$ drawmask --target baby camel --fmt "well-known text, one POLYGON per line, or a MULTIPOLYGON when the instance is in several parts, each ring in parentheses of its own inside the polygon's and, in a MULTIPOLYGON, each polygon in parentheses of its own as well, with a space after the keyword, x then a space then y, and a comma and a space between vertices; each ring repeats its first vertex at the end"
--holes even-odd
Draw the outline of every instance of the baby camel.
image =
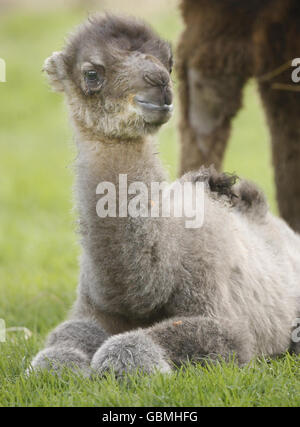
POLYGON ((165 174, 158 158, 152 136, 170 117, 172 109, 172 93, 170 79, 172 56, 169 44, 158 37, 147 25, 134 19, 112 16, 92 18, 71 37, 63 51, 54 53, 44 64, 53 88, 65 93, 75 131, 78 153, 76 191, 80 222, 82 253, 78 297, 69 319, 50 334, 45 348, 33 359, 32 368, 57 370, 64 366, 75 367, 87 374, 91 371, 101 374, 111 368, 117 376, 138 369, 149 373, 157 369, 165 373, 188 360, 196 362, 221 357, 227 360, 235 354, 239 363, 246 363, 256 355, 277 355, 291 348, 299 350, 291 338, 293 326, 300 311, 300 238, 282 220, 270 215, 263 195, 254 185, 244 181, 235 184, 233 177, 207 169, 186 174, 178 182, 204 182, 204 222, 201 228, 185 228, 185 217, 149 217, 124 215, 104 218, 97 215, 96 207, 99 197, 95 192, 100 182, 111 182, 119 189, 119 174, 127 174, 128 184, 142 181, 149 189, 152 182, 165 182, 165 174))

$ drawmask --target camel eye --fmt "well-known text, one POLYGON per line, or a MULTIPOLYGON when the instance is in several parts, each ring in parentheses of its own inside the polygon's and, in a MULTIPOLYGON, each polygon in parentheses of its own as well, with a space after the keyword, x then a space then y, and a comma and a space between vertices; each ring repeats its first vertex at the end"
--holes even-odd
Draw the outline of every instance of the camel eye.
POLYGON ((99 77, 97 71, 93 70, 89 70, 85 72, 85 77, 88 82, 95 82, 99 80, 99 77))
POLYGON ((92 69, 88 69, 84 71, 84 78, 86 86, 85 90, 88 94, 92 94, 99 91, 101 88, 103 84, 105 75, 105 71, 104 67, 100 66, 96 67, 98 68, 92 69))

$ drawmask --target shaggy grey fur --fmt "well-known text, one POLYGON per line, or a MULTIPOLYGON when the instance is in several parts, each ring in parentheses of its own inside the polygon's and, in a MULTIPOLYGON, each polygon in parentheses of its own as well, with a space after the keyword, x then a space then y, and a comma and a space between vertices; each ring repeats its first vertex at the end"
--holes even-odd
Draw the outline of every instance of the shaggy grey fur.
POLYGON ((61 340, 61 345, 57 345, 52 347, 48 347, 44 350, 38 353, 27 372, 29 374, 32 372, 33 368, 37 371, 42 370, 47 370, 55 372, 60 373, 63 368, 69 368, 75 372, 79 372, 79 368, 82 375, 89 376, 91 372, 90 365, 90 360, 85 353, 81 351, 76 348, 70 347, 61 340))
POLYGON ((246 363, 256 355, 277 355, 290 348, 292 326, 300 310, 300 238, 281 220, 271 215, 263 195, 253 184, 243 181, 236 183, 235 177, 217 173, 211 168, 185 174, 179 181, 205 181, 204 225, 197 229, 185 229, 185 218, 99 217, 96 212, 98 183, 105 181, 115 183, 117 190, 119 174, 128 174, 128 183, 142 181, 150 188, 151 182, 162 182, 166 176, 157 155, 155 144, 150 136, 169 118, 171 97, 170 69, 171 57, 169 45, 160 39, 144 24, 134 20, 108 16, 94 19, 78 30, 62 52, 55 53, 45 62, 45 69, 54 88, 65 93, 75 131, 78 150, 76 190, 80 224, 82 252, 78 297, 69 320, 51 333, 45 350, 38 354, 32 363, 34 369, 53 367, 58 370, 62 364, 74 364, 86 371, 87 363, 100 374, 111 368, 118 376, 139 368, 146 372, 157 370, 164 372, 187 361, 216 360, 219 356, 227 360, 234 354, 240 363, 246 363), (147 100, 151 102, 151 111, 143 104, 147 100), (92 70, 92 78, 87 77, 86 70, 92 70), (153 114, 153 102, 159 106, 153 114))
POLYGON ((162 347, 156 344, 154 340, 142 330, 128 332, 114 336, 105 342, 94 355, 91 364, 91 368, 98 373, 102 374, 112 369, 117 377, 122 376, 126 372, 135 372, 137 368, 148 374, 158 370, 165 373, 171 372, 171 368, 166 360, 166 354, 162 347))

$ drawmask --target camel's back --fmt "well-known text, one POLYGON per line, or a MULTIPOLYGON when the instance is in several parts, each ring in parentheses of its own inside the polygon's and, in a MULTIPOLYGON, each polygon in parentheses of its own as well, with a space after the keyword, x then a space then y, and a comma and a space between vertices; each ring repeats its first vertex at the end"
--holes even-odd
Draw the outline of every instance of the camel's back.
POLYGON ((286 225, 269 214, 264 224, 259 224, 249 220, 246 216, 216 202, 207 199, 204 226, 192 233, 188 233, 190 252, 183 261, 185 272, 176 292, 170 302, 173 313, 183 312, 187 315, 196 314, 226 319, 236 322, 245 323, 246 332, 252 340, 257 352, 268 354, 280 353, 288 348, 290 341, 290 329, 297 315, 297 295, 300 295, 299 277, 300 245, 299 238, 286 225))

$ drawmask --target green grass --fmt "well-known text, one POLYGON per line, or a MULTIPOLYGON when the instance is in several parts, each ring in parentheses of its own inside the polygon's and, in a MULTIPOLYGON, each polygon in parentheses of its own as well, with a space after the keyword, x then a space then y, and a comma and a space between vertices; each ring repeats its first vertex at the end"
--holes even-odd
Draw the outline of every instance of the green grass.
MULTIPOLYGON (((7 341, 0 344, 0 406, 101 406, 138 405, 178 406, 287 405, 295 406, 300 404, 300 359, 288 355, 270 362, 263 360, 241 369, 232 364, 209 367, 189 367, 170 376, 133 377, 119 383, 110 377, 101 381, 89 381, 66 373, 61 380, 48 374, 26 379, 23 374, 31 358, 41 348, 47 332, 64 319, 76 295, 79 250, 75 230, 75 216, 72 212, 72 162, 75 155, 62 97, 51 92, 41 72, 43 60, 53 51, 61 47, 65 34, 87 14, 76 9, 37 14, 20 11, 0 18, 1 57, 7 61, 7 83, 0 83, 0 167, 1 173, 0 198, 0 318, 5 319, 7 327, 24 326, 32 330, 33 336, 26 341, 20 333, 9 332, 7 341)), ((235 120, 225 164, 225 169, 255 180, 266 192, 273 210, 276 211, 273 182, 267 131, 254 84, 250 83, 246 91, 244 108, 235 120)), ((176 117, 160 133, 160 150, 163 161, 168 166, 171 176, 175 178, 178 160, 176 117)), ((146 16, 162 35, 175 42, 182 26, 175 11, 167 11, 146 16)))

